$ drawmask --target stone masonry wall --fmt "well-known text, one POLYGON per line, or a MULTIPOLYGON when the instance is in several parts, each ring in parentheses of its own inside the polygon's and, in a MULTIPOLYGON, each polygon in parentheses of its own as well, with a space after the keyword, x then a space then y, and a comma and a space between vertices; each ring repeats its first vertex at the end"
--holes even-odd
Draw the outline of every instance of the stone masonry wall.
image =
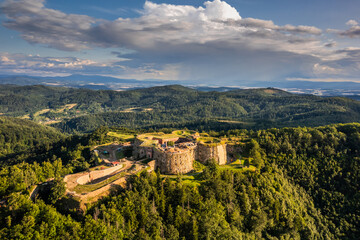
POLYGON ((195 159, 195 150, 196 149, 192 148, 190 149, 184 150, 180 152, 166 152, 159 149, 154 149, 154 159, 156 160, 156 164, 155 168, 159 168, 161 173, 166 174, 181 174, 190 172, 193 168, 193 163, 195 159))
POLYGON ((231 161, 232 161, 236 160, 237 156, 238 155, 242 153, 243 151, 243 146, 241 145, 230 145, 230 144, 226 146, 227 153, 230 160, 231 161))
POLYGON ((227 155, 226 144, 218 144, 214 146, 201 144, 202 143, 198 143, 196 154, 196 159, 203 163, 205 163, 209 160, 213 158, 219 165, 223 165, 227 163, 227 155))
POLYGON ((77 179, 77 183, 81 185, 86 184, 92 181, 110 174, 115 172, 123 167, 122 164, 117 166, 112 167, 102 170, 92 171, 85 175, 80 177, 77 179))
POLYGON ((133 146, 133 155, 135 159, 137 159, 142 158, 146 156, 146 149, 144 147, 140 147, 140 144, 144 141, 138 140, 140 139, 135 139, 133 146))
POLYGON ((242 153, 243 151, 243 146, 241 145, 232 145, 228 144, 226 147, 227 153, 230 154, 235 154, 242 153))

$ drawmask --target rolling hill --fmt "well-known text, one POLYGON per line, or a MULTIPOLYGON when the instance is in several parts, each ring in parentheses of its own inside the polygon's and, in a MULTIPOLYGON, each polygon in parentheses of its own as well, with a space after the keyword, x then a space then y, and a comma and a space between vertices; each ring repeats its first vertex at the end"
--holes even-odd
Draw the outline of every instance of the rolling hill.
POLYGON ((216 129, 243 128, 256 129, 272 127, 299 126, 316 126, 334 123, 360 122, 360 102, 351 99, 339 97, 324 97, 294 94, 274 88, 252 89, 242 89, 224 92, 204 92, 177 85, 172 85, 125 91, 97 90, 50 87, 38 85, 30 86, 0 85, 0 112, 5 115, 26 118, 46 124, 51 124, 67 132, 77 133, 89 132, 100 126, 120 126, 136 128, 143 127, 171 127, 184 126, 201 129, 216 129))
POLYGON ((65 136, 55 129, 47 126, 43 126, 32 121, 10 117, 0 117, 0 158, 16 152, 24 152, 32 148, 38 148, 45 144, 49 145, 50 144, 58 141, 65 136))

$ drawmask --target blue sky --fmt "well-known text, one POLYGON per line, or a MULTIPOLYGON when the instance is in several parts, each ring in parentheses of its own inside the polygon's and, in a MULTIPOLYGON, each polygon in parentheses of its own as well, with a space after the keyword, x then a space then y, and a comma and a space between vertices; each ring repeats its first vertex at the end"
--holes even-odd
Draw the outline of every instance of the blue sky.
POLYGON ((0 23, 0 75, 68 76, 72 74, 99 75, 135 79, 152 79, 175 80, 222 85, 240 85, 244 82, 255 81, 294 81, 298 80, 321 81, 349 81, 360 82, 360 0, 302 0, 232 0, 222 1, 218 0, 206 1, 181 0, 163 1, 110 0, 104 1, 88 0, 64 1, 46 0, 6 0, 1 2, 0 23))

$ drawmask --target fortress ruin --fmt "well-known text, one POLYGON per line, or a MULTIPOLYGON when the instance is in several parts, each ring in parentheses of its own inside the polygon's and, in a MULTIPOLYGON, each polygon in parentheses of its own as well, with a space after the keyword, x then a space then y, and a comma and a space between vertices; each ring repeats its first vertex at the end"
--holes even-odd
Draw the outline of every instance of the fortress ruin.
POLYGON ((226 143, 222 142, 218 139, 214 138, 203 138, 196 132, 185 133, 184 131, 175 131, 171 134, 156 133, 150 134, 150 133, 137 136, 134 142, 133 149, 133 155, 135 159, 149 158, 155 160, 155 169, 160 169, 160 172, 164 174, 182 174, 190 172, 193 170, 193 164, 195 160, 205 164, 208 160, 213 159, 220 165, 227 164, 227 147, 226 143))

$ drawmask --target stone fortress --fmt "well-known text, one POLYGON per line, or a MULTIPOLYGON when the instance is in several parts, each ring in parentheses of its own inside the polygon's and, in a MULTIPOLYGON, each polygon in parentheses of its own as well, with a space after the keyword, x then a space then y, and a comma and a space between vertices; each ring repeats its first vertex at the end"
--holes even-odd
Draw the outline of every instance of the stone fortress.
POLYGON ((192 171, 194 162, 196 160, 202 163, 206 163, 209 159, 213 159, 220 165, 226 164, 228 160, 227 148, 227 144, 219 139, 208 137, 201 137, 197 132, 191 131, 175 131, 171 134, 157 133, 150 133, 139 135, 135 138, 133 149, 133 158, 138 159, 148 158, 155 160, 155 169, 159 168, 161 173, 166 174, 183 174, 192 171))

